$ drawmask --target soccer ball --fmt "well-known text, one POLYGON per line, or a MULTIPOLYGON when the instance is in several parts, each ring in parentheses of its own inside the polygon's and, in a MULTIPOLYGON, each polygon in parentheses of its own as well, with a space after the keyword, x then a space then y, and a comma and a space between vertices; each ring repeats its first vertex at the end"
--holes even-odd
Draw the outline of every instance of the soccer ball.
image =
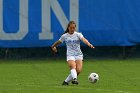
POLYGON ((96 73, 92 73, 88 76, 88 80, 92 83, 97 83, 95 82, 99 81, 99 75, 96 73))

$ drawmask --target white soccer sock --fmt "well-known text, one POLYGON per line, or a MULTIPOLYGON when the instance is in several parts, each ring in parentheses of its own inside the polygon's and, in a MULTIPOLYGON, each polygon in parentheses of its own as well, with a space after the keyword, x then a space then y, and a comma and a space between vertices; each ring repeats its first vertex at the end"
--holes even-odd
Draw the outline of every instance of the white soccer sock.
POLYGON ((69 83, 73 78, 71 74, 69 74, 65 81, 65 82, 69 83))
POLYGON ((77 73, 75 69, 71 69, 71 74, 73 79, 76 78, 77 80, 77 73))

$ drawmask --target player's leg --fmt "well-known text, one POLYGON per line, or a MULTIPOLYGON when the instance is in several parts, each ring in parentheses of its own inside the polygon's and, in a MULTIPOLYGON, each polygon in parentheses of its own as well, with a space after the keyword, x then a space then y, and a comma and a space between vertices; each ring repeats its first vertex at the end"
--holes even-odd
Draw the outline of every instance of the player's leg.
POLYGON ((75 57, 76 67, 77 75, 79 75, 82 70, 83 64, 83 55, 80 55, 75 57))
POLYGON ((73 77, 72 77, 71 73, 70 73, 65 80, 65 82, 70 83, 68 82, 72 81, 73 77))
POLYGON ((76 65, 75 61, 73 60, 68 60, 68 65, 70 69, 70 73, 68 77, 66 79, 62 84, 63 85, 68 85, 69 82, 73 80, 73 84, 78 84, 77 78, 76 65))
MULTIPOLYGON (((82 60, 77 60, 75 61, 76 65, 76 69, 77 75, 79 75, 82 69, 82 60)), ((79 82, 77 80, 77 78, 72 80, 72 84, 78 84, 79 82)))
POLYGON ((69 85, 69 82, 73 80, 73 78, 71 74, 71 72, 67 77, 62 84, 63 85, 69 85))
POLYGON ((79 75, 80 74, 82 70, 83 64, 82 60, 77 60, 75 61, 76 63, 76 67, 77 75, 79 75))
POLYGON ((76 78, 77 79, 76 64, 74 60, 68 60, 68 65, 70 69, 71 75, 73 78, 74 80, 76 78))
POLYGON ((78 84, 77 77, 76 64, 77 63, 73 60, 68 60, 68 64, 70 68, 71 72, 70 70, 72 77, 72 84, 78 84))
POLYGON ((72 56, 67 56, 67 62, 70 69, 70 73, 63 83, 61 84, 64 85, 68 85, 68 83, 74 79, 78 80, 77 79, 77 75, 76 68, 75 58, 72 56))
MULTIPOLYGON (((76 69, 77 75, 78 76, 82 70, 83 62, 82 63, 83 57, 82 55, 78 55, 80 56, 75 56, 76 69)), ((73 80, 72 82, 73 84, 76 83, 78 84, 78 81, 77 80, 73 80)))

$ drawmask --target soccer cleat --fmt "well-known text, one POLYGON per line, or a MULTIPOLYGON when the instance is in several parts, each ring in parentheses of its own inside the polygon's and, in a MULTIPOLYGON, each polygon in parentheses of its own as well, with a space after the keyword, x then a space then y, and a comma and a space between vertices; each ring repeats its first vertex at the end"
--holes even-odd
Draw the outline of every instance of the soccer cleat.
POLYGON ((63 85, 70 85, 68 83, 64 81, 62 84, 63 85))
POLYGON ((77 84, 78 86, 78 81, 75 77, 72 81, 72 84, 77 84))

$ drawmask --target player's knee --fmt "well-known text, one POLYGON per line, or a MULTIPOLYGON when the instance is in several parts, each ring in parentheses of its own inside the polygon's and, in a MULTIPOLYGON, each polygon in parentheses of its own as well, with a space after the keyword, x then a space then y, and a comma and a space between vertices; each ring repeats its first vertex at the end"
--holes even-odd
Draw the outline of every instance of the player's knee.
POLYGON ((71 61, 68 61, 69 68, 72 69, 76 69, 76 63, 70 60, 71 61))
POLYGON ((69 65, 69 68, 72 69, 76 69, 76 66, 74 65, 69 65))

